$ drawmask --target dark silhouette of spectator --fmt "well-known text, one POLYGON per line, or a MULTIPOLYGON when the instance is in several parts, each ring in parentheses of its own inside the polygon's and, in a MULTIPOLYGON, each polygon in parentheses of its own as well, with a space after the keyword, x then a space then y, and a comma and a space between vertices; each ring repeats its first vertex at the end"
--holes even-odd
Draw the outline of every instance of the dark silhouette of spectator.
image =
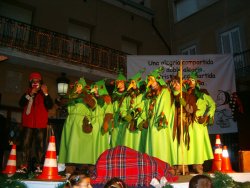
POLYGON ((127 188, 127 187, 124 181, 119 178, 115 177, 111 178, 109 181, 108 180, 104 186, 104 188, 127 188))
POLYGON ((212 185, 212 180, 209 176, 205 175, 195 175, 197 176, 193 176, 189 182, 189 188, 210 188, 214 187, 212 185))
POLYGON ((92 188, 91 184, 91 180, 89 175, 81 171, 80 171, 77 170, 72 173, 67 181, 66 186, 65 184, 64 188, 92 188))

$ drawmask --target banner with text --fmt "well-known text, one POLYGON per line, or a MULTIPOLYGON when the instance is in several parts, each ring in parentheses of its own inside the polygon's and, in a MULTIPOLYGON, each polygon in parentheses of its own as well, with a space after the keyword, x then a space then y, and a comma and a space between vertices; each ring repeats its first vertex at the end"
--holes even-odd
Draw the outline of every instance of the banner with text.
POLYGON ((170 80, 170 75, 176 75, 180 67, 180 61, 182 61, 183 67, 183 79, 187 79, 192 71, 196 70, 198 73, 198 78, 201 82, 201 88, 206 88, 216 103, 216 109, 214 125, 209 127, 209 134, 217 134, 237 132, 237 123, 233 119, 231 110, 229 106, 230 96, 233 92, 236 92, 234 65, 233 58, 231 54, 225 55, 216 55, 210 54, 208 55, 168 55, 164 56, 144 55, 139 56, 135 55, 127 55, 127 75, 128 79, 134 75, 140 70, 145 68, 146 70, 144 73, 144 79, 150 72, 159 67, 164 67, 164 71, 161 75, 165 81, 170 80))

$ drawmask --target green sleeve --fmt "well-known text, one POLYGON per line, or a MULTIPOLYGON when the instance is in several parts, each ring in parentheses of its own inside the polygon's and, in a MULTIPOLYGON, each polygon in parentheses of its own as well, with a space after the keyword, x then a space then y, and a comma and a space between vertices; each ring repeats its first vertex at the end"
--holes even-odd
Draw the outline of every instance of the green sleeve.
POLYGON ((207 108, 208 110, 207 115, 211 116, 209 117, 214 117, 214 115, 216 108, 216 104, 212 97, 210 95, 206 95, 205 93, 204 97, 207 102, 207 108))
POLYGON ((207 115, 210 115, 208 116, 213 117, 215 112, 216 106, 214 101, 211 96, 207 95, 208 94, 203 94, 203 98, 199 98, 197 101, 197 106, 196 117, 207 115))

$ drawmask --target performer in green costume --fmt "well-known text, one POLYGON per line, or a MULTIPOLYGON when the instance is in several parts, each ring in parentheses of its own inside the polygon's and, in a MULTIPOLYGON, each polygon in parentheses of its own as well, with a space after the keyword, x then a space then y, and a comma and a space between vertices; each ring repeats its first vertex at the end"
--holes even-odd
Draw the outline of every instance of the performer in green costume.
POLYGON ((202 165, 206 159, 207 160, 213 159, 213 153, 209 136, 207 126, 212 125, 214 120, 214 115, 216 108, 215 102, 209 94, 206 89, 200 89, 200 87, 197 78, 198 77, 197 72, 192 72, 188 81, 188 92, 187 90, 188 95, 194 95, 197 99, 195 104, 191 104, 188 100, 185 102, 191 106, 188 108, 193 107, 193 113, 195 119, 193 123, 189 128, 190 142, 190 148, 187 153, 188 163, 193 165, 193 170, 197 173, 203 173, 203 167, 202 165))
POLYGON ((59 154, 59 158, 58 162, 61 163, 86 164, 95 164, 94 158, 93 145, 93 136, 91 132, 91 126, 90 122, 91 118, 91 110, 95 107, 96 103, 95 99, 88 93, 86 89, 87 85, 84 79, 80 77, 80 80, 75 84, 72 92, 69 96, 68 111, 68 115, 63 128, 60 147, 59 154))
POLYGON ((105 81, 104 80, 100 80, 100 81, 94 83, 91 87, 91 91, 94 95, 97 101, 97 105, 93 111, 93 117, 91 121, 93 126, 93 140, 94 144, 93 145, 94 155, 93 160, 96 162, 100 155, 106 150, 110 148, 110 132, 112 131, 113 127, 113 108, 111 98, 109 95, 105 85, 105 81))
POLYGON ((124 139, 122 145, 133 149, 137 151, 144 152, 145 152, 145 146, 146 132, 147 131, 142 128, 144 123, 146 119, 145 108, 144 110, 145 105, 145 103, 144 105, 145 100, 142 100, 143 94, 142 90, 141 92, 143 82, 141 77, 144 70, 142 70, 137 73, 131 78, 129 80, 129 85, 127 90, 127 94, 126 101, 121 107, 121 116, 125 119, 127 123, 127 127, 124 135, 124 139))
POLYGON ((121 118, 121 112, 120 110, 123 103, 125 103, 126 93, 126 77, 120 72, 116 80, 115 81, 115 87, 112 95, 112 99, 114 114, 114 128, 111 134, 111 147, 114 147, 122 144, 126 128, 126 121, 121 118))
POLYGON ((170 85, 170 86, 172 93, 171 97, 175 106, 175 117, 173 130, 173 134, 174 144, 177 145, 177 162, 175 165, 175 169, 177 174, 182 174, 184 169, 185 174, 190 172, 189 171, 188 166, 189 165, 187 155, 187 153, 190 147, 190 142, 189 127, 193 124, 194 120, 194 117, 193 108, 189 106, 191 104, 186 104, 186 100, 190 103, 196 103, 196 99, 194 95, 187 95, 186 89, 185 87, 181 88, 179 73, 175 76, 171 76, 170 85), (182 111, 181 108, 181 104, 182 106, 182 111), (182 94, 181 96, 181 92, 182 90, 182 94), (182 129, 181 127, 182 124, 182 129))
POLYGON ((146 110, 147 117, 149 125, 146 143, 146 152, 150 155, 158 158, 172 165, 176 164, 176 145, 174 145, 173 140, 172 133, 174 121, 174 106, 171 102, 170 90, 167 86, 166 82, 162 78, 160 74, 164 69, 160 67, 149 74, 147 78, 147 84, 148 90, 146 94, 146 98, 148 99, 146 110))

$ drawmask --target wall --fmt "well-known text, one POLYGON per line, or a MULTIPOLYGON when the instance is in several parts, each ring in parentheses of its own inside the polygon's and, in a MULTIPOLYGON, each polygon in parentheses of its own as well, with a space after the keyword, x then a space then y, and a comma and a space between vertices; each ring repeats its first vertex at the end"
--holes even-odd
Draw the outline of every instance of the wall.
POLYGON ((241 29, 241 35, 243 47, 243 51, 250 48, 250 37, 249 33, 250 27, 250 11, 249 13, 250 4, 245 1, 221 0, 201 10, 179 22, 174 24, 173 37, 173 49, 175 53, 179 53, 179 49, 189 43, 196 43, 198 46, 198 54, 210 54, 219 53, 220 51, 218 44, 218 34, 231 28, 238 25, 241 29))
MULTIPOLYGON (((1 102, 0 104, 5 105, 16 107, 19 107, 18 102, 21 96, 23 95, 27 88, 29 83, 29 77, 30 73, 35 72, 40 72, 43 78, 44 83, 48 86, 49 92, 49 93, 54 100, 58 97, 57 92, 57 86, 56 79, 61 76, 60 75, 59 73, 55 75, 55 72, 49 71, 45 71, 41 69, 25 67, 20 65, 14 64, 8 61, 2 61, 4 62, 0 62, 0 71, 1 69, 0 84, 1 102)), ((71 80, 69 81, 74 82, 80 78, 78 78, 70 76, 66 76, 71 80)))

